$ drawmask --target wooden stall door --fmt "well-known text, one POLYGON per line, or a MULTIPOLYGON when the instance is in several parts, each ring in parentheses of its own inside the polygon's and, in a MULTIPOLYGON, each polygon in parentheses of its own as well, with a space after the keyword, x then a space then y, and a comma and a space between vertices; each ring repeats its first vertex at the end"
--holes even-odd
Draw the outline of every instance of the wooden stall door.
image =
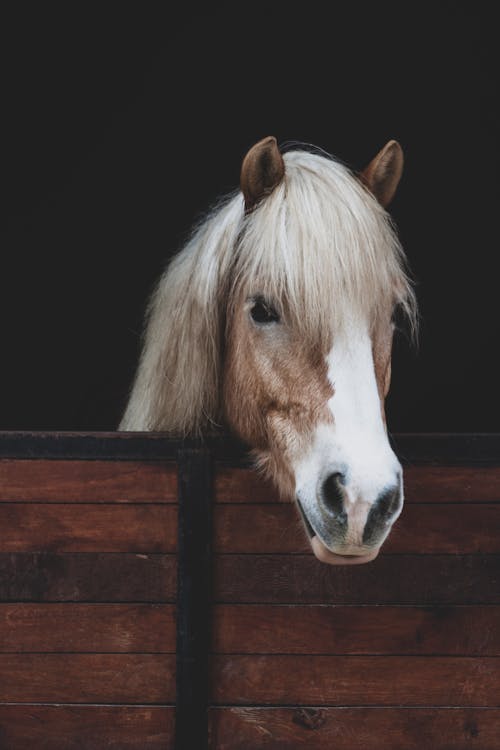
POLYGON ((212 674, 211 745, 214 750, 424 750, 500 749, 500 471, 497 467, 414 466, 406 469, 406 506, 378 560, 360 567, 330 567, 316 562, 308 547, 295 509, 248 471, 219 466, 216 481, 215 534, 215 591, 212 674))
POLYGON ((500 436, 411 436, 402 442, 403 454, 419 462, 406 468, 406 507, 380 557, 368 566, 337 568, 317 563, 306 542, 295 510, 245 466, 244 452, 229 441, 208 446, 216 458, 214 482, 206 448, 192 450, 161 436, 6 434, 0 465, 0 750, 169 750, 203 750, 207 742, 189 743, 189 737, 206 737, 207 702, 209 706, 209 748, 220 750, 455 750, 500 748, 500 436), (211 630, 210 688, 206 690, 206 645, 211 630), (461 465, 435 464, 440 451, 461 461, 461 465), (213 577, 211 621, 208 606, 211 571, 213 577), (212 489, 214 494, 212 535, 209 509, 212 489), (212 540, 215 552, 211 569, 209 557, 212 540))

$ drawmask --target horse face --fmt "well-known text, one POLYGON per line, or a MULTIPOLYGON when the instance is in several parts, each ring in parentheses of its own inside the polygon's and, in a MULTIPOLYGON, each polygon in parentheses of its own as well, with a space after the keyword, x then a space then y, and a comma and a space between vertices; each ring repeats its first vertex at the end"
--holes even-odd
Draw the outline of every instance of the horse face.
POLYGON ((240 300, 228 325, 224 378, 224 398, 227 420, 240 437, 253 447, 260 463, 285 495, 295 499, 316 555, 320 560, 334 564, 366 562, 375 558, 394 521, 401 512, 403 500, 401 467, 389 444, 385 428, 384 399, 389 387, 392 325, 389 320, 380 323, 371 332, 368 324, 354 317, 344 325, 326 353, 310 348, 307 341, 301 341, 284 311, 258 293, 240 300))
MULTIPOLYGON (((335 564, 373 560, 403 506, 402 469, 389 445, 385 427, 384 400, 389 388, 392 328, 388 313, 371 315, 355 304, 356 293, 344 308, 342 321, 326 321, 325 329, 333 332, 326 351, 323 336, 302 337, 281 300, 269 298, 257 288, 242 290, 231 309, 226 348, 224 398, 227 420, 236 432, 254 448, 262 466, 284 492, 295 499, 318 559, 335 564)), ((301 216, 303 193, 291 191, 286 166, 273 137, 254 145, 242 163, 241 184, 247 216, 269 202, 269 195, 277 190, 288 201, 291 214, 274 223, 283 230, 291 216, 301 216)), ((403 168, 402 148, 392 140, 377 155, 359 177, 381 206, 386 207, 395 193, 403 168)), ((324 224, 321 214, 312 219, 311 198, 303 219, 314 227, 324 224)), ((382 308, 389 310, 391 294, 397 300, 396 290, 386 283, 382 308)), ((353 210, 345 216, 345 223, 355 234, 358 230, 353 210)), ((335 280, 314 303, 323 306, 329 290, 336 289, 335 280)), ((345 231, 344 221, 330 224, 331 233, 345 231)), ((329 257, 325 257, 320 276, 328 271, 329 257)), ((343 190, 336 197, 341 205, 347 198, 343 190)), ((365 215, 358 226, 373 226, 365 215)), ((382 274, 384 262, 381 254, 376 266, 382 274)), ((374 201, 369 211, 381 215, 374 201)), ((365 296, 371 293, 371 282, 365 284, 365 296)), ((318 195, 324 190, 323 182, 317 182, 318 195)), ((325 213, 330 213, 330 201, 324 204, 325 213)), ((358 258, 369 253, 357 248, 358 258)), ((295 237, 305 237, 300 228, 295 237)), ((337 284, 337 293, 346 294, 337 284)))

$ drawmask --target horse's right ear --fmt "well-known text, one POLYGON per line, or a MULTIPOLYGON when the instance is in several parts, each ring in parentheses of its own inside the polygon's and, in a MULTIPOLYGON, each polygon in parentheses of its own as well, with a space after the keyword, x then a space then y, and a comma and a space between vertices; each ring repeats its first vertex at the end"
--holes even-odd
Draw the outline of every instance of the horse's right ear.
POLYGON ((241 189, 245 200, 245 210, 250 212, 260 200, 272 192, 283 179, 285 171, 284 161, 278 147, 276 138, 271 136, 263 139, 254 145, 247 153, 242 164, 240 180, 241 189))

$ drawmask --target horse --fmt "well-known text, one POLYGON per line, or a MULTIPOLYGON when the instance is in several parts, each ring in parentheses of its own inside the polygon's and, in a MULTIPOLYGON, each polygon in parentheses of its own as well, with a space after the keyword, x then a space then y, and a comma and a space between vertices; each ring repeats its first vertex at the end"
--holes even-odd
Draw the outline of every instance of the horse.
POLYGON ((403 170, 403 153, 399 143, 391 139, 359 174, 320 149, 301 147, 280 150, 275 137, 267 137, 255 144, 242 159, 240 189, 222 200, 197 226, 183 249, 171 261, 152 295, 147 312, 143 349, 120 430, 161 431, 186 436, 199 436, 228 428, 250 448, 256 465, 296 505, 316 558, 330 564, 357 564, 374 560, 403 507, 402 469, 388 439, 384 405, 391 379, 391 354, 396 311, 401 311, 413 332, 417 326, 417 305, 406 259, 387 208, 396 191, 403 170))

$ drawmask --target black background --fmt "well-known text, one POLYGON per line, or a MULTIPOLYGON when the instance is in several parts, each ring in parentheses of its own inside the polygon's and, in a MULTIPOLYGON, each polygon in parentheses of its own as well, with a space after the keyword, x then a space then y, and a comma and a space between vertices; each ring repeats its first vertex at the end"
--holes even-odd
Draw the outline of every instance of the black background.
POLYGON ((40 4, 1 18, 2 90, 1 316, 2 332, 0 429, 114 429, 121 414, 138 355, 144 304, 168 257, 180 246, 194 220, 220 195, 236 187, 242 155, 257 139, 273 133, 279 141, 300 140, 321 146, 359 170, 391 138, 398 138, 406 153, 406 171, 392 209, 416 279, 422 319, 420 349, 415 353, 403 340, 396 345, 388 410, 390 428, 396 431, 498 431, 500 425, 498 348, 499 330, 497 268, 498 242, 498 64, 494 4, 440 2, 427 3, 209 3, 194 5, 115 4, 115 12, 68 4, 50 12, 40 4))

